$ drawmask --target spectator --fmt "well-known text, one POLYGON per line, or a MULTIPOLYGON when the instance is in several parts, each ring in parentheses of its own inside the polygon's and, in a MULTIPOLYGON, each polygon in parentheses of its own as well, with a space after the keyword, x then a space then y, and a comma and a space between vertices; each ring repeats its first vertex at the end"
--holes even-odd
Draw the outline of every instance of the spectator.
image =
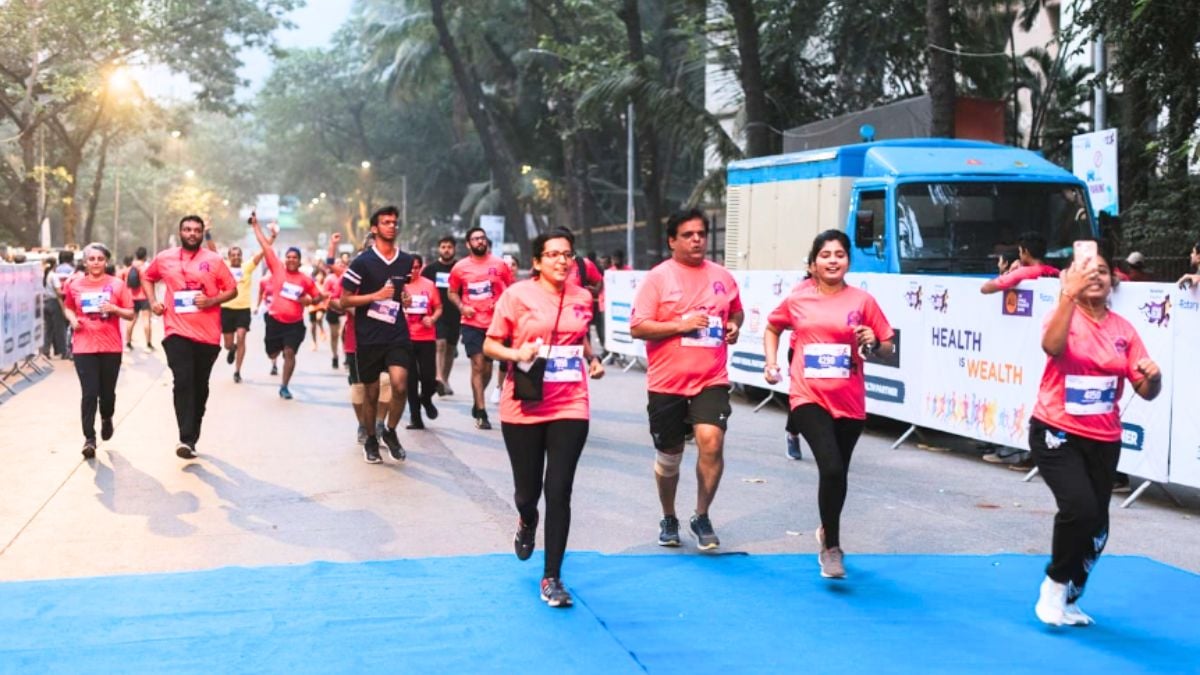
POLYGON ((1181 288, 1187 289, 1196 286, 1200 286, 1200 240, 1192 246, 1190 253, 1189 262, 1189 267, 1191 273, 1183 275, 1177 282, 1181 288))
POLYGON ((1137 282, 1148 281, 1152 280, 1145 267, 1145 259, 1142 253, 1136 251, 1129 254, 1125 260, 1129 269, 1128 273, 1129 281, 1137 282))
POLYGON ((990 294, 1010 289, 1018 285, 1021 281, 1035 279, 1041 277, 1056 277, 1060 274, 1057 268, 1044 264, 1043 259, 1046 253, 1046 239, 1036 232, 1026 232, 1018 239, 1018 260, 997 278, 984 282, 980 290, 982 294, 990 294))

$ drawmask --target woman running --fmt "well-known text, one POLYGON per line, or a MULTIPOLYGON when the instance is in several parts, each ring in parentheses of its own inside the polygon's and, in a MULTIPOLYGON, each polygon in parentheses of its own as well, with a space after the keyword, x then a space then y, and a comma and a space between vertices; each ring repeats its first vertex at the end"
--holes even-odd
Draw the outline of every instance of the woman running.
MULTIPOLYGON (((326 339, 324 324, 327 307, 327 298, 317 302, 313 302, 307 307, 312 343, 312 351, 318 351, 321 343, 326 339)), ((325 284, 327 275, 323 269, 317 269, 313 277, 314 287, 324 295, 325 284)))
POLYGON ((101 440, 109 440, 114 432, 112 419, 115 407, 115 389, 119 374, 123 348, 120 319, 132 321, 134 317, 132 296, 122 280, 106 273, 110 253, 102 244, 92 243, 83 250, 85 274, 68 282, 63 291, 64 314, 73 332, 72 345, 75 366, 82 390, 81 419, 85 440, 82 452, 85 459, 94 459, 96 449, 95 418, 98 403, 101 419, 101 440))
POLYGON ((1118 405, 1127 378, 1138 395, 1150 401, 1161 391, 1161 372, 1150 358, 1136 330, 1129 322, 1107 308, 1114 281, 1111 248, 1097 241, 1091 250, 1078 248, 1071 266, 1062 272, 1059 302, 1045 324, 1042 343, 1047 359, 1029 429, 1029 444, 1039 472, 1054 495, 1058 509, 1054 522, 1051 557, 1034 611, 1044 624, 1086 626, 1094 621, 1076 605, 1090 573, 1108 539, 1109 503, 1120 452, 1121 423, 1118 405))
POLYGON ((765 379, 773 384, 782 379, 776 360, 781 332, 792 330, 795 356, 790 365, 788 430, 802 433, 817 463, 819 474, 818 503, 822 526, 815 532, 820 549, 818 560, 823 578, 845 578, 844 556, 840 543, 840 517, 847 493, 847 476, 852 453, 862 431, 866 415, 863 361, 865 353, 891 354, 893 331, 872 295, 844 283, 850 260, 850 241, 845 233, 831 229, 816 236, 807 260, 812 274, 811 283, 799 284, 769 316, 763 342, 766 354, 765 379))
POLYGON ((516 557, 524 561, 532 555, 539 516, 538 503, 543 491, 546 497, 545 558, 540 597, 552 607, 570 607, 574 601, 560 579, 570 524, 570 501, 576 468, 588 435, 590 413, 587 376, 598 380, 605 372, 587 340, 593 302, 587 289, 566 283, 569 264, 574 255, 573 237, 569 231, 558 230, 538 236, 533 243, 533 278, 510 286, 500 297, 482 349, 487 358, 514 363, 504 381, 500 409, 503 436, 513 472, 515 504, 520 516, 514 542, 516 557), (518 400, 515 394, 514 371, 529 368, 537 356, 545 363, 541 400, 518 400))

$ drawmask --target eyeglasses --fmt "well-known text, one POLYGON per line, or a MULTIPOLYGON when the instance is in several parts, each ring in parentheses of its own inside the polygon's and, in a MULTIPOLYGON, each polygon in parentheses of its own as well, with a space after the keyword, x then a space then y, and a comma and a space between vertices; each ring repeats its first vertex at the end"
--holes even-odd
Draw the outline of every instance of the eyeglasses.
POLYGON ((569 250, 565 251, 544 251, 540 254, 539 258, 546 260, 554 261, 560 258, 567 259, 574 257, 574 252, 569 250))

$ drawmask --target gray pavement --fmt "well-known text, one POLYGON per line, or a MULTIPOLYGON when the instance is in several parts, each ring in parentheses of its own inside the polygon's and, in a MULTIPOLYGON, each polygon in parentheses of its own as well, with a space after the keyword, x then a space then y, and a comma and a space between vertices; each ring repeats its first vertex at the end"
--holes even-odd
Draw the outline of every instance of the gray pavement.
MULTIPOLYGON (((280 400, 261 345, 262 322, 256 318, 241 384, 234 384, 223 353, 214 370, 209 408, 195 462, 175 457, 170 373, 159 352, 126 354, 118 391, 116 434, 89 464, 80 457, 77 379, 68 361, 0 405, 0 580, 39 579, 279 564, 510 552, 515 513, 511 505, 511 478, 499 430, 479 432, 471 424, 467 363, 460 359, 451 382, 457 395, 436 400, 442 415, 423 432, 400 431, 409 459, 402 464, 365 465, 356 439, 344 372, 331 370, 327 345, 318 353, 302 347, 291 401, 280 400)), ((928 446, 959 446, 958 451, 928 451, 911 442, 888 449, 903 427, 877 420, 857 446, 843 521, 843 545, 851 556, 857 553, 1048 553, 1054 503, 1042 481, 1021 482, 1021 474, 978 460, 982 451, 944 435, 926 435, 928 446)), ((574 491, 571 549, 698 556, 694 549, 664 550, 654 545, 659 515, 645 415, 644 373, 610 368, 607 377, 593 384, 593 421, 574 491)), ((815 554, 817 471, 811 457, 797 463, 783 456, 783 409, 771 405, 753 414, 751 402, 738 397, 730 423, 725 477, 711 514, 725 551, 815 554)), ((1114 503, 1109 553, 1144 555, 1200 573, 1200 494, 1172 486, 1178 507, 1157 487, 1128 510, 1114 503)), ((678 507, 682 517, 694 507, 693 453, 688 453, 678 507)))

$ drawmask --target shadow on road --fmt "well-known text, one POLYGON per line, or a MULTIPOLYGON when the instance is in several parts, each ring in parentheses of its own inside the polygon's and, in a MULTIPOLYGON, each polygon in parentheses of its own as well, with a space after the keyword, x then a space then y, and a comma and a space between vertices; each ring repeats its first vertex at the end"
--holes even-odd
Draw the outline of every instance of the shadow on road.
POLYGON ((170 537, 185 537, 197 532, 195 526, 179 518, 182 514, 195 513, 199 507, 199 499, 190 492, 170 492, 154 477, 139 470, 119 453, 111 450, 106 453, 112 467, 96 460, 94 484, 102 491, 96 498, 114 514, 146 517, 148 527, 153 533, 170 537))

